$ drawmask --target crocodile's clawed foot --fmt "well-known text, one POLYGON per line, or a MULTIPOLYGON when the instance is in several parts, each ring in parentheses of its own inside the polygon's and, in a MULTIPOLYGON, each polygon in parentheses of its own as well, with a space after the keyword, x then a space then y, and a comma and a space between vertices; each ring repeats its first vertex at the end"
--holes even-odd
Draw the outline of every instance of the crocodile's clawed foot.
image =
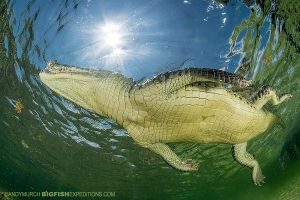
POLYGON ((280 104, 281 103, 287 100, 288 100, 294 96, 291 94, 286 94, 282 95, 279 99, 280 104))
POLYGON ((264 178, 265 180, 265 176, 262 173, 261 168, 259 166, 255 166, 253 169, 252 176, 253 181, 255 185, 260 186, 264 183, 265 183, 264 178))
POLYGON ((163 143, 156 143, 152 144, 146 143, 140 143, 142 142, 138 143, 141 144, 145 147, 162 156, 168 164, 177 169, 183 171, 197 171, 198 169, 198 165, 195 161, 190 159, 183 161, 165 144, 163 143))
POLYGON ((198 169, 198 163, 195 161, 191 159, 188 159, 184 161, 183 164, 185 165, 185 169, 187 169, 184 171, 197 171, 198 169))
POLYGON ((273 105, 278 105, 287 100, 293 97, 292 96, 291 94, 285 94, 279 97, 273 89, 269 86, 264 86, 254 94, 252 98, 253 100, 253 106, 257 108, 257 109, 261 109, 264 105, 270 101, 272 102, 269 102, 273 105))

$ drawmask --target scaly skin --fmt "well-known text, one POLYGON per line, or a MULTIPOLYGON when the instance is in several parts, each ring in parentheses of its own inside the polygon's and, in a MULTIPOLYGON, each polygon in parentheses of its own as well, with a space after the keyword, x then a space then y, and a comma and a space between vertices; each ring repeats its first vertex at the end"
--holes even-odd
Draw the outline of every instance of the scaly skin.
POLYGON ((188 141, 196 143, 225 143, 233 145, 233 156, 240 163, 252 168, 252 179, 256 185, 262 185, 264 177, 258 163, 251 154, 246 151, 247 142, 263 132, 277 120, 276 116, 262 108, 268 101, 276 105, 290 98, 292 95, 285 95, 279 98, 270 87, 263 87, 248 100, 225 86, 231 85, 233 89, 242 90, 250 86, 250 82, 236 75, 219 70, 190 68, 160 75, 145 83, 136 83, 132 80, 116 73, 99 70, 84 69, 71 66, 61 65, 53 61, 48 63, 46 71, 40 73, 41 80, 54 91, 77 104, 87 109, 92 110, 101 115, 113 118, 126 129, 131 137, 140 145, 162 156, 171 166, 184 171, 193 171, 198 169, 198 164, 192 160, 183 161, 164 143, 188 141))

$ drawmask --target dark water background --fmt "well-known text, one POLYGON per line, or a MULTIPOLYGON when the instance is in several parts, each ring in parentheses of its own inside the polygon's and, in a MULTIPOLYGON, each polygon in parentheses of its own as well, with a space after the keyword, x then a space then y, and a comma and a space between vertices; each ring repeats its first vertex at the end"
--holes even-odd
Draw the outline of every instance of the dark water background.
POLYGON ((213 1, 179 0, 162 0, 148 1, 118 0, 114 1, 38 0, 17 1, 1 0, 0 5, 0 185, 0 191, 114 191, 117 199, 167 199, 300 199, 300 175, 299 171, 300 131, 299 117, 300 113, 300 59, 299 55, 300 43, 300 4, 298 0, 256 1, 232 1, 222 4, 213 1), (54 59, 59 62, 79 66, 106 69, 120 72, 137 80, 149 78, 156 74, 170 70, 192 66, 216 68, 238 73, 254 81, 256 87, 267 84, 275 88, 278 93, 292 93, 294 97, 288 102, 274 108, 286 124, 285 130, 276 125, 262 135, 250 142, 248 149, 259 160, 267 182, 261 187, 255 186, 251 181, 250 170, 237 164, 232 158, 230 145, 212 144, 207 145, 186 143, 170 144, 181 158, 192 158, 200 163, 200 171, 191 173, 177 171, 170 167, 157 155, 136 145, 123 129, 112 120, 84 110, 54 93, 42 84, 38 76, 39 70, 44 69, 47 62, 54 59), (113 23, 114 38, 110 38, 102 27, 113 23), (20 105, 25 106, 18 111, 20 105))

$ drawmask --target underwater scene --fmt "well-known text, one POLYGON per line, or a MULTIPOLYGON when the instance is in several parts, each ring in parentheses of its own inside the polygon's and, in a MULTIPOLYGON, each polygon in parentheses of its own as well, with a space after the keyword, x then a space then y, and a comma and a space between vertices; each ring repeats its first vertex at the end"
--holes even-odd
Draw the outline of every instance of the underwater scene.
MULTIPOLYGON (((61 0, 0 0, 0 194, 0 200, 25 199, 220 199, 300 200, 300 1, 295 0, 61 0), (56 79, 71 79, 72 98, 68 98, 43 80, 42 74, 55 69, 50 67, 54 63, 80 67, 79 75, 84 76, 87 71, 95 77, 99 71, 110 71, 118 77, 125 77, 141 89, 154 82, 158 88, 161 83, 168 83, 168 77, 187 74, 191 77, 205 67, 208 80, 197 82, 198 86, 221 77, 227 90, 239 94, 252 106, 251 98, 261 98, 275 91, 278 96, 288 94, 290 98, 281 103, 273 95, 260 110, 264 113, 270 111, 277 121, 260 133, 246 140, 248 152, 252 154, 244 157, 260 167, 265 178, 258 181, 251 176, 251 167, 233 154, 242 152, 230 144, 238 144, 232 139, 225 138, 227 142, 191 142, 186 138, 160 143, 162 148, 172 149, 168 154, 160 154, 161 148, 156 149, 140 143, 131 133, 136 127, 131 129, 112 114, 100 114, 87 105, 78 103, 77 90, 85 91, 87 79, 79 81, 66 77, 56 79), (192 161, 192 170, 179 170, 171 164, 175 154, 182 160, 192 161), (251 84, 250 92, 237 87, 243 83, 251 84)), ((94 92, 108 104, 117 100, 116 94, 109 96, 113 86, 109 84, 94 92)), ((267 124, 267 120, 256 120, 246 132, 250 134, 267 124)), ((234 119, 226 119, 213 122, 209 128, 214 129, 227 121, 231 121, 231 129, 239 125, 234 119)), ((155 120, 160 127, 164 126, 159 117, 173 118, 163 108, 155 120)), ((96 102, 95 97, 87 92, 84 98, 96 102)), ((58 82, 55 87, 65 87, 64 82, 58 82)), ((189 108, 190 115, 189 119, 193 119, 193 109, 189 108)), ((151 95, 161 98, 160 93, 155 92, 151 95)), ((58 75, 63 68, 55 68, 58 75)), ((242 124, 246 116, 238 119, 242 124)), ((103 79, 111 76, 104 73, 103 79)), ((180 108, 170 104, 175 110, 180 108)), ((65 67, 71 71, 73 67, 65 67)))

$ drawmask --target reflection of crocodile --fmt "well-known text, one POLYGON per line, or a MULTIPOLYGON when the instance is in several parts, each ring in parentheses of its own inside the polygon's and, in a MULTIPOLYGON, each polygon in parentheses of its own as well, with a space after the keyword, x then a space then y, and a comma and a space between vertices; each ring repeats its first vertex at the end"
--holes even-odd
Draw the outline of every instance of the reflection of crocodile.
POLYGON ((234 157, 240 163, 252 168, 252 178, 255 184, 260 185, 264 178, 258 163, 251 154, 246 151, 247 141, 262 133, 277 120, 276 116, 262 108, 269 100, 274 106, 291 97, 289 94, 278 97, 270 87, 263 87, 248 100, 235 92, 231 89, 243 90, 249 86, 249 82, 239 76, 218 70, 193 68, 165 73, 143 84, 136 84, 130 79, 118 74, 106 71, 85 69, 57 64, 56 62, 49 62, 45 71, 40 73, 41 81, 59 94, 85 108, 105 116, 113 118, 127 130, 132 138, 140 145, 162 156, 171 166, 184 171, 191 171, 199 169, 197 163, 191 160, 183 161, 164 143, 187 141, 198 143, 223 143, 232 144, 234 157))

